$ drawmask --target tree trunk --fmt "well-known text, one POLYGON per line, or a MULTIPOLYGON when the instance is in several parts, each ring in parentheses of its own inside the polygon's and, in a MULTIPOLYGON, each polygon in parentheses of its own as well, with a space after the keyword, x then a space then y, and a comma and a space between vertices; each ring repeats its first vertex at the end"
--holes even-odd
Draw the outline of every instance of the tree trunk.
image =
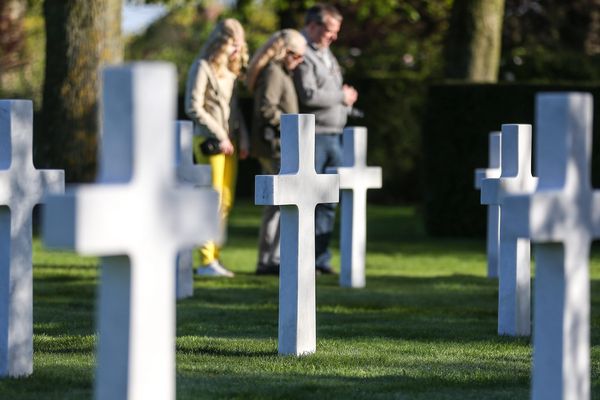
POLYGON ((67 182, 80 182, 93 180, 96 172, 97 142, 99 127, 98 105, 100 82, 99 82, 101 66, 122 61, 122 48, 120 31, 121 19, 121 0, 44 0, 44 11, 46 26, 46 62, 43 92, 43 123, 38 154, 44 166, 65 169, 67 182))
POLYGON ((449 79, 458 79, 476 82, 497 82, 501 49, 501 38, 504 9, 504 0, 455 0, 453 5, 449 28, 444 49, 445 71, 445 77, 449 79))

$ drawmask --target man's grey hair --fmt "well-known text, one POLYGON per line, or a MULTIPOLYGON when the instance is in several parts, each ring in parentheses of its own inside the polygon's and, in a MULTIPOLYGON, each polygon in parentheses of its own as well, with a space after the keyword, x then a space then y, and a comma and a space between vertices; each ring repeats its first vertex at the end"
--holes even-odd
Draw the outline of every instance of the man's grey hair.
POLYGON ((327 15, 341 22, 343 18, 340 12, 333 6, 328 4, 318 3, 307 10, 305 17, 305 26, 308 25, 312 22, 314 22, 320 25, 324 24, 325 18, 327 15))

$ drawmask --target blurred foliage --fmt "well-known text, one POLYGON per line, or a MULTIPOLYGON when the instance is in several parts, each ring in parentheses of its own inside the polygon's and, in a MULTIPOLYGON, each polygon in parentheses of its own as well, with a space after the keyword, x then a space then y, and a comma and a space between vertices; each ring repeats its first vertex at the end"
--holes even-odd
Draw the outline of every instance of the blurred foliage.
MULTIPOLYGON (((429 81, 441 79, 442 73, 441 47, 447 28, 453 0, 336 0, 332 1, 344 14, 344 22, 339 40, 333 47, 348 77, 396 77, 429 81)), ((560 0, 506 0, 500 81, 600 80, 599 39, 598 21, 600 10, 596 0, 574 0, 567 2, 560 0)), ((171 14, 154 24, 142 35, 129 38, 126 50, 126 60, 148 59, 172 61, 177 65, 181 88, 184 84, 187 70, 217 19, 226 16, 238 17, 245 26, 251 52, 258 48, 271 33, 281 27, 301 28, 305 10, 317 1, 311 0, 238 0, 230 10, 216 0, 146 0, 146 2, 162 2, 171 7, 171 14)), ((42 81, 44 36, 41 12, 43 0, 27 0, 28 12, 26 20, 28 65, 18 72, 10 82, 0 87, 0 95, 12 94, 39 100, 42 81)))
POLYGON ((45 40, 46 39, 44 18, 40 15, 34 15, 26 18, 25 24, 25 28, 27 32, 26 41, 26 50, 29 55, 29 60, 28 69, 24 70, 21 82, 14 85, 13 90, 19 97, 32 99, 36 107, 41 106, 42 96, 42 88, 44 72, 45 50, 45 40))
MULTIPOLYGON (((428 1, 424 0, 338 0, 332 2, 343 14, 344 20, 338 41, 332 48, 339 58, 348 75, 380 77, 391 77, 403 72, 405 76, 410 75, 416 78, 439 76, 441 71, 440 50, 453 0, 428 1)), ((281 27, 289 27, 302 28, 304 11, 317 1, 303 0, 295 1, 279 0, 275 4, 281 27)))
POLYGON ((243 20, 250 49, 252 51, 259 47, 268 37, 271 33, 278 29, 278 19, 274 12, 269 12, 269 0, 265 0, 260 4, 252 2, 243 11, 244 18, 239 18, 240 12, 234 9, 225 9, 215 1, 189 1, 173 7, 170 13, 160 21, 150 26, 143 35, 128 38, 125 53, 125 58, 132 61, 137 60, 162 60, 175 63, 177 67, 179 87, 180 92, 184 91, 188 69, 197 55, 206 39, 214 27, 218 19, 231 16, 243 20))
POLYGON ((24 23, 27 7, 25 0, 0 0, 0 79, 4 72, 17 68, 27 61, 27 55, 25 52, 25 34, 24 23))
POLYGON ((185 85, 187 70, 193 61, 202 44, 212 29, 214 24, 206 18, 201 7, 189 4, 175 9, 159 22, 150 26, 145 34, 128 38, 125 47, 125 59, 130 61, 143 60, 162 60, 174 63, 177 67, 180 90, 185 85))
POLYGON ((600 81, 600 2, 596 0, 571 0, 567 2, 560 0, 537 1, 533 0, 506 0, 506 8, 503 32, 503 57, 500 75, 501 79, 509 81, 549 82, 562 81, 600 81))
MULTIPOLYGON (((443 0, 434 2, 421 0, 341 0, 333 3, 344 13, 344 24, 338 41, 333 48, 348 76, 354 75, 380 77, 404 75, 422 79, 432 76, 439 76, 441 70, 440 49, 452 0, 443 0)), ((230 9, 219 9, 219 4, 213 1, 186 1, 174 6, 170 15, 148 29, 144 35, 131 39, 126 55, 127 59, 160 59, 175 62, 180 70, 180 82, 185 76, 184 69, 192 62, 203 41, 214 26, 216 15, 220 18, 229 16, 238 18, 245 27, 250 51, 256 50, 275 30, 285 27, 302 28, 304 11, 316 2, 305 0, 294 1, 272 0, 238 1, 237 6, 230 9)))
MULTIPOLYGON (((442 79, 441 47, 447 28, 453 0, 338 0, 331 2, 344 12, 344 24, 338 41, 333 48, 348 76, 394 77, 399 76, 430 80, 442 79)), ((560 0, 539 1, 529 0, 507 0, 503 33, 503 44, 500 81, 557 80, 597 80, 600 74, 598 55, 581 51, 594 33, 598 35, 598 27, 593 25, 593 16, 600 12, 594 0, 576 0, 567 3, 560 0)), ((305 10, 317 2, 313 0, 238 0, 230 10, 215 0, 163 0, 173 10, 167 17, 150 27, 145 34, 130 39, 126 55, 128 59, 159 59, 175 62, 180 72, 180 81, 185 82, 185 71, 194 58, 217 19, 228 16, 236 17, 244 24, 251 52, 258 48, 272 32, 282 27, 301 28, 305 10)), ((34 5, 42 0, 28 0, 34 5)))
POLYGON ((417 78, 439 77, 441 73, 441 47, 452 2, 447 0, 434 2, 417 0, 403 1, 346 1, 347 5, 340 4, 340 9, 344 10, 345 19, 339 45, 341 60, 350 75, 358 74, 376 77, 392 77, 400 74, 417 78))
MULTIPOLYGON (((44 21, 40 10, 36 13, 31 12, 31 6, 28 1, 21 4, 26 8, 26 15, 19 23, 19 28, 24 30, 15 38, 19 43, 10 43, 11 39, 8 35, 1 38, 0 42, 12 46, 18 59, 5 59, 4 56, 12 56, 0 47, 0 59, 4 59, 0 63, 0 98, 25 98, 32 99, 38 107, 41 100, 41 87, 44 67, 43 58, 39 55, 44 53, 44 43, 45 39, 44 26, 44 21)), ((10 24, 5 27, 11 29, 10 24)), ((1 24, 9 21, 0 21, 1 24)), ((3 6, 8 5, 4 2, 3 6)))

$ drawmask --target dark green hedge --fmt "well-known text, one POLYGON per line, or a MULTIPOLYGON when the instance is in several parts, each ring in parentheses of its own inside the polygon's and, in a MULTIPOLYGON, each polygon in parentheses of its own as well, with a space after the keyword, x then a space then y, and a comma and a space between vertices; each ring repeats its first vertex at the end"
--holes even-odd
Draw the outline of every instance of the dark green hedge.
MULTIPOLYGON (((479 192, 473 188, 473 169, 487 166, 488 132, 499 129, 502 123, 533 123, 535 94, 544 91, 580 91, 591 92, 596 99, 594 113, 595 118, 592 178, 594 187, 600 187, 600 88, 598 84, 588 86, 578 85, 518 85, 514 84, 488 85, 458 84, 441 84, 430 87, 424 113, 423 128, 423 197, 426 229, 429 234, 437 236, 481 236, 485 234, 485 207, 479 204, 479 192)), ((535 139, 535 125, 533 129, 535 139)))
POLYGON ((366 117, 362 120, 350 120, 348 125, 360 125, 368 127, 368 165, 382 166, 383 182, 382 189, 369 191, 369 199, 381 202, 415 202, 421 199, 419 168, 421 161, 421 140, 420 136, 422 116, 426 93, 426 87, 422 81, 403 78, 394 79, 364 79, 351 82, 359 92, 358 108, 364 110, 366 117))

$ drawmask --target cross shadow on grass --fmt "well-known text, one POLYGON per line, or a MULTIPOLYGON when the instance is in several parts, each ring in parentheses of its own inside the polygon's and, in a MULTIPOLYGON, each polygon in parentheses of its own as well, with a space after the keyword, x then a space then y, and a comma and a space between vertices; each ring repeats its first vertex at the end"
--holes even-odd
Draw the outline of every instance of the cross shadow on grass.
POLYGON ((34 304, 33 314, 34 326, 34 335, 48 335, 52 336, 71 335, 93 335, 95 304, 96 306, 97 272, 96 268, 85 265, 70 265, 62 266, 39 264, 34 266, 33 300, 34 304))
POLYGON ((432 377, 420 372, 423 367, 421 363, 410 363, 395 366, 394 374, 386 373, 375 376, 358 377, 339 375, 321 370, 316 374, 311 367, 312 363, 306 362, 306 372, 296 371, 289 373, 257 370, 247 375, 209 373, 199 379, 184 372, 178 375, 179 386, 186 389, 178 391, 177 399, 188 399, 187 392, 203 393, 209 398, 263 399, 275 399, 341 398, 346 399, 387 399, 391 398, 406 399, 480 399, 484 398, 503 399, 527 398, 529 377, 527 371, 499 371, 488 365, 474 366, 472 371, 464 371, 465 365, 458 362, 432 362, 429 366, 429 370, 437 372, 437 376, 432 377))
MULTIPOLYGON (((317 286, 317 326, 319 338, 334 338, 383 337, 397 339, 414 339, 435 341, 472 342, 491 340, 501 340, 529 342, 529 338, 497 338, 497 281, 477 276, 457 274, 440 277, 377 276, 368 278, 368 286, 364 289, 351 289, 338 287, 336 277, 319 278, 317 286)), ((268 287, 257 286, 233 288, 217 287, 204 287, 197 289, 194 298, 178 304, 178 335, 191 335, 196 334, 221 337, 254 338, 272 339, 277 337, 278 301, 278 288, 272 284, 277 280, 271 279, 268 287)), ((594 297, 592 303, 592 327, 600 325, 600 298, 594 297)), ((593 329, 592 344, 600 344, 600 330, 593 329)), ((592 292, 600 293, 600 281, 592 280, 592 292)))
POLYGON ((34 356, 34 371, 31 377, 20 379, 10 379, 0 381, 0 391, 3 399, 40 400, 38 399, 51 400, 57 399, 66 400, 92 399, 93 377, 93 357, 75 357, 69 358, 69 363, 61 363, 59 357, 52 356, 34 356))
POLYGON ((241 341, 241 343, 246 343, 246 346, 235 345, 231 347, 231 342, 226 340, 216 340, 206 337, 199 341, 192 337, 183 337, 179 336, 177 346, 177 352, 185 357, 191 355, 198 356, 253 357, 262 357, 277 356, 277 352, 275 341, 271 341, 270 345, 266 346, 258 346, 248 341, 241 341))
MULTIPOLYGON (((496 304, 497 290, 494 283, 484 278, 456 275, 456 276, 421 278, 393 276, 369 277, 369 288, 356 290, 338 287, 336 279, 320 280, 317 286, 317 323, 319 338, 340 338, 372 336, 398 338, 413 338, 468 341, 495 337, 496 325, 496 304)), ((197 334, 222 337, 277 338, 278 300, 278 287, 200 287, 193 298, 181 302, 178 307, 178 335, 190 335, 197 334)))

